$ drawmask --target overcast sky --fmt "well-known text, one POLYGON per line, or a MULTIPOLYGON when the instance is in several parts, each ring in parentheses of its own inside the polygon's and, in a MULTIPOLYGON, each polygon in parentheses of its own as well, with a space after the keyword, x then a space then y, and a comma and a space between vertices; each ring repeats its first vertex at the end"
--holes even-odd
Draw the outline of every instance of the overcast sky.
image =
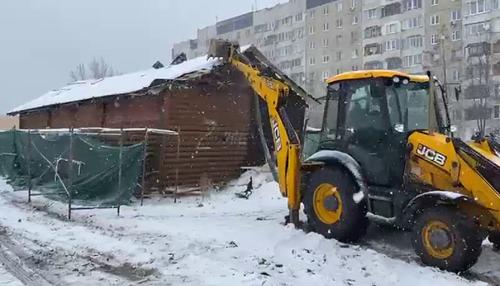
MULTIPOLYGON (((11 109, 52 89, 59 88, 70 81, 69 73, 78 63, 87 63, 95 57, 102 57, 118 71, 124 73, 149 68, 157 59, 167 64, 170 59, 172 43, 195 37, 197 28, 201 28, 215 23, 216 17, 223 19, 251 11, 256 0, 0 0, 0 115, 11 109)), ((258 0, 256 5, 260 8, 271 6, 287 0, 258 0)))

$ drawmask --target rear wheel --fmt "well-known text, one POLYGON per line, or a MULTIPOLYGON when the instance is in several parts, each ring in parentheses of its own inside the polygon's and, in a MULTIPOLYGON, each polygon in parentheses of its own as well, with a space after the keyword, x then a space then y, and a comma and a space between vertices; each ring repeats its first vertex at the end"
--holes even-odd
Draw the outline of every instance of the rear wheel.
POLYGON ((366 217, 366 206, 364 202, 356 203, 353 196, 358 191, 358 187, 351 176, 341 169, 323 168, 311 174, 304 198, 305 212, 308 218, 308 222, 310 229, 328 238, 334 238, 343 242, 351 242, 356 241, 365 234, 368 224, 368 220, 366 217))
POLYGON ((421 259, 424 264, 453 272, 461 272, 466 270, 476 263, 481 253, 482 236, 480 231, 468 219, 463 219, 463 215, 456 209, 444 206, 425 209, 417 219, 414 229, 413 245, 416 253, 421 259))

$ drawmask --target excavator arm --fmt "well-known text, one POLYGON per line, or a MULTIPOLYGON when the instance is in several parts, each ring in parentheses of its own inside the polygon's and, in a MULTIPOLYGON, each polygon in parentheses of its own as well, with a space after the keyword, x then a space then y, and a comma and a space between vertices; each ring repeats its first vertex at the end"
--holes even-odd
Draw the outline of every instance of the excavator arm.
POLYGON ((304 91, 268 62, 264 58, 254 47, 246 48, 245 52, 241 52, 237 44, 221 40, 212 40, 210 44, 209 57, 221 58, 225 62, 232 65, 243 74, 258 97, 266 104, 274 145, 274 153, 271 157, 274 162, 269 162, 270 167, 276 167, 275 171, 282 195, 288 198, 288 207, 290 211, 290 221, 297 226, 299 220, 298 215, 301 201, 299 188, 301 175, 300 148, 300 138, 289 117, 286 109, 286 105, 292 95, 305 95, 304 91))

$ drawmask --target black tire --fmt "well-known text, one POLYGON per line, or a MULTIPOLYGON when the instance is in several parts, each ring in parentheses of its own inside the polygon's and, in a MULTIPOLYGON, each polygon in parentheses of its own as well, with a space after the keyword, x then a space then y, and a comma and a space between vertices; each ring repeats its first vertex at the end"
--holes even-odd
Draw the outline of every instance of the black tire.
POLYGON ((368 227, 368 220, 366 216, 366 204, 364 201, 357 203, 354 200, 353 195, 359 191, 359 187, 355 182, 351 175, 342 169, 338 168, 327 167, 316 171, 310 175, 304 196, 304 210, 307 216, 308 220, 309 229, 318 233, 327 238, 333 238, 343 242, 355 242, 365 235, 368 227), (317 216, 314 206, 314 196, 315 192, 319 186, 326 183, 337 187, 342 202, 342 212, 338 221, 332 224, 326 224, 317 216))
POLYGON ((413 230, 413 236, 412 240, 414 249, 417 254, 425 265, 436 267, 446 271, 455 272, 462 272, 467 270, 476 263, 481 253, 483 236, 481 231, 473 224, 472 220, 460 212, 457 208, 450 206, 441 206, 428 208, 423 210, 421 215, 417 217, 413 230), (444 224, 448 229, 446 237, 453 243, 453 246, 447 249, 452 249, 452 254, 445 258, 432 255, 431 251, 425 246, 424 237, 424 228, 428 228, 432 224, 437 222, 444 224))

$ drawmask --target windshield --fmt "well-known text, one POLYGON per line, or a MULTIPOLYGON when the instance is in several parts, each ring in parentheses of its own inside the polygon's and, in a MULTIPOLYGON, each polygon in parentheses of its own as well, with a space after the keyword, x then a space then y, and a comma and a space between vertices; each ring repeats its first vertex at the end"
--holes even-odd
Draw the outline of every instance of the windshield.
POLYGON ((356 132, 369 129, 376 132, 385 132, 390 129, 395 129, 400 132, 410 132, 416 130, 427 130, 429 123, 429 82, 410 82, 406 79, 380 78, 370 79, 352 80, 330 85, 328 91, 326 110, 323 131, 328 139, 334 139, 343 137, 356 132))
POLYGON ((429 100, 429 83, 424 83, 410 82, 407 84, 393 84, 386 87, 386 93, 388 105, 388 109, 391 123, 392 126, 403 125, 405 131, 423 130, 428 129, 428 118, 429 110, 428 106, 429 100))

